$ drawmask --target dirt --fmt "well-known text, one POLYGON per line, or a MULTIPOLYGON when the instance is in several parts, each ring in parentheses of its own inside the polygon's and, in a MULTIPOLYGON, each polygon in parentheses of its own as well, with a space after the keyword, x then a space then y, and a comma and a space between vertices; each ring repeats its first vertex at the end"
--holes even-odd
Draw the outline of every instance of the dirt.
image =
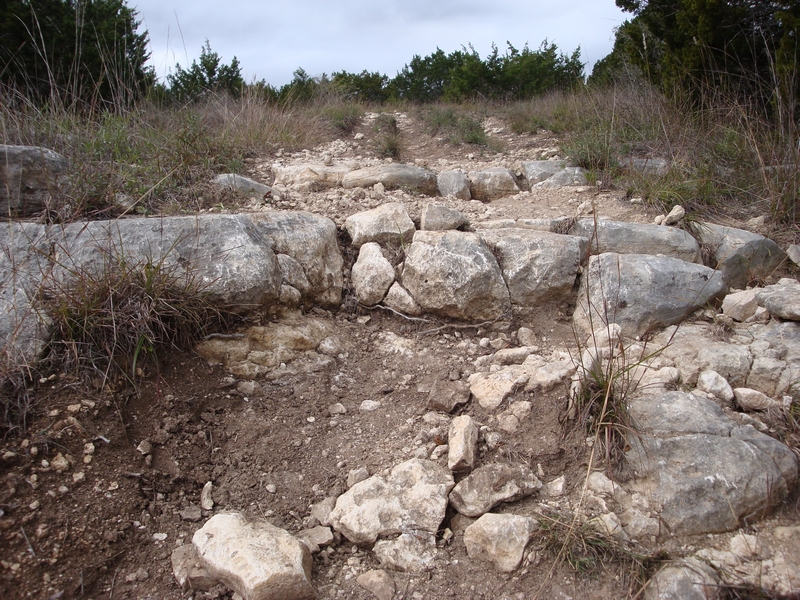
MULTIPOLYGON (((233 593, 220 586, 208 592, 182 592, 173 576, 169 557, 216 510, 237 510, 297 533, 310 524, 310 504, 344 491, 349 470, 364 467, 372 474, 406 460, 422 445, 443 443, 441 427, 426 421, 429 389, 437 379, 464 379, 475 370, 475 359, 501 345, 516 345, 516 330, 523 325, 535 331, 541 352, 574 346, 568 310, 467 328, 438 320, 412 321, 379 309, 367 310, 347 301, 339 311, 311 311, 328 325, 342 347, 331 368, 311 373, 286 369, 286 374, 257 381, 249 390, 218 366, 211 366, 193 352, 168 349, 142 372, 138 388, 115 382, 97 390, 97 382, 61 372, 36 387, 37 412, 25 436, 7 436, 0 449, 0 598, 130 599, 229 598, 233 593), (200 492, 207 481, 213 482, 214 511, 200 511, 200 492), (407 351, 396 353, 384 339, 388 331, 406 340, 407 351), (368 413, 359 409, 363 400, 379 400, 380 408, 368 413), (340 402, 347 413, 332 416, 328 408, 340 402)), ((400 598, 619 598, 635 596, 641 583, 638 572, 619 560, 595 561, 586 572, 577 572, 555 557, 546 535, 536 536, 520 569, 507 576, 468 558, 460 533, 465 523, 449 511, 439 535, 440 553, 432 572, 392 573, 400 598)), ((563 428, 567 386, 543 394, 519 392, 512 400, 527 399, 534 405, 530 416, 494 449, 481 443, 481 462, 522 462, 541 472, 545 482, 566 474, 569 494, 549 501, 536 497, 498 508, 502 512, 563 514, 581 488, 590 454, 582 431, 563 428)), ((517 169, 519 160, 551 155, 558 142, 549 135, 514 135, 489 122, 504 149, 500 154, 468 146, 454 146, 426 135, 412 117, 399 119, 404 161, 440 169, 444 165, 472 168, 502 164, 517 169)), ((626 199, 623 191, 590 187, 524 194, 486 204, 439 199, 474 219, 573 215, 579 203, 593 199, 602 215, 633 221, 651 222, 653 215, 626 199)), ((400 192, 338 190, 290 192, 266 208, 242 198, 225 210, 309 210, 330 216, 340 227, 347 216, 393 197, 403 200, 416 220, 427 199, 400 192)), ((356 583, 356 575, 380 565, 368 548, 359 548, 338 535, 333 547, 314 556, 312 579, 318 598, 373 598, 356 583)), ((366 134, 357 144, 351 138, 339 157, 374 157, 376 132, 367 118, 355 132, 366 134)), ((496 427, 496 418, 472 401, 457 411, 488 427, 496 427)), ((280 157, 266 156, 247 161, 252 176, 271 184, 268 166, 280 157)), ((317 159, 343 145, 338 142, 281 160, 317 159)), ((646 542, 633 550, 645 555, 653 549, 646 542)))

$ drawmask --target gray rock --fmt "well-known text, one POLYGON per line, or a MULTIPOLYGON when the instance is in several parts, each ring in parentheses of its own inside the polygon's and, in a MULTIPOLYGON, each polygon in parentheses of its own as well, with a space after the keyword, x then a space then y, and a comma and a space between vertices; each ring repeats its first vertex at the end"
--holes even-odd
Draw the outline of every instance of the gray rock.
POLYGON ((410 243, 414 236, 415 228, 414 223, 410 218, 404 204, 399 202, 394 202, 381 205, 373 209, 352 215, 345 220, 345 227, 349 234, 355 247, 359 247, 365 243, 376 242, 384 246, 390 245, 399 246, 403 244, 410 243))
POLYGON ((461 228, 468 224, 468 219, 464 214, 458 211, 439 204, 426 204, 422 212, 421 219, 421 230, 441 231, 461 228))
POLYGON ((436 544, 436 537, 434 533, 417 531, 412 533, 403 533, 394 540, 380 540, 375 543, 373 550, 381 565, 387 568, 404 572, 421 572, 429 570, 433 567, 437 555, 436 544))
POLYGON ((781 278, 777 284, 768 286, 756 292, 756 302, 768 310, 774 316, 787 320, 800 321, 800 284, 797 280, 786 278, 781 278))
POLYGON ((296 259, 286 254, 276 254, 283 278, 283 282, 297 290, 301 295, 310 293, 311 285, 306 276, 302 266, 296 259))
POLYGON ((171 555, 171 562, 174 576, 179 585, 184 592, 192 590, 197 591, 206 591, 217 585, 216 579, 212 577, 202 564, 195 548, 192 544, 185 544, 174 549, 171 555))
POLYGON ((295 537, 305 544, 313 555, 320 551, 320 547, 331 545, 334 541, 334 537, 330 528, 326 526, 317 526, 312 528, 303 530, 294 535, 295 537))
POLYGON ((448 453, 448 468, 452 471, 468 471, 473 468, 476 460, 478 437, 478 428, 474 423, 472 417, 466 415, 454 417, 450 425, 448 439, 449 452, 448 453))
POLYGON ((306 187, 312 189, 321 189, 341 186, 345 175, 354 169, 354 165, 343 163, 327 165, 319 163, 301 163, 288 165, 273 164, 272 169, 275 184, 287 186, 306 187))
POLYGON ((760 391, 748 388, 734 388, 733 393, 737 402, 742 409, 749 411, 760 411, 767 410, 771 408, 781 408, 782 404, 770 398, 760 391))
POLYGON ((213 516, 193 537, 193 543, 204 566, 213 577, 249 600, 296 600, 313 599, 316 593, 311 585, 311 554, 306 546, 287 532, 264 521, 257 520, 248 522, 243 515, 236 513, 224 513, 213 516))
POLYGON ((654 157, 645 158, 627 157, 620 161, 621 165, 632 171, 635 171, 644 175, 662 175, 667 173, 671 163, 666 159, 654 157))
POLYGON ((570 302, 572 297, 586 242, 579 237, 560 235, 554 233, 514 228, 480 232, 481 237, 492 250, 496 257, 508 288, 512 305, 527 310, 540 310, 542 304, 549 302, 560 303, 570 302))
POLYGON ((334 509, 336 502, 336 497, 330 496, 317 503, 312 505, 310 511, 310 516, 316 519, 324 527, 330 526, 330 514, 334 509))
POLYGON ((53 200, 58 199, 66 191, 69 162, 65 157, 49 149, 40 147, 0 145, 0 213, 5 217, 29 217, 41 212, 51 205, 53 200))
POLYGON ((383 301, 384 305, 405 315, 417 316, 423 313, 422 309, 408 292, 402 285, 395 281, 390 287, 383 301))
POLYGON ((697 387, 701 390, 717 398, 726 401, 731 401, 734 397, 733 390, 725 378, 715 371, 711 370, 706 370, 699 374, 697 382, 697 387))
POLYGON ((637 435, 627 437, 632 449, 626 453, 626 459, 639 478, 646 478, 636 484, 651 493, 654 505, 658 508, 660 517, 673 534, 696 534, 727 531, 739 527, 743 521, 762 514, 785 497, 797 479, 797 460, 786 446, 748 426, 742 426, 726 416, 715 403, 693 395, 680 392, 670 392, 658 397, 643 398, 630 401, 628 408, 637 435))
POLYGON ((720 342, 712 342, 706 341, 698 351, 696 361, 696 366, 703 370, 713 370, 723 377, 733 386, 743 386, 750 371, 753 359, 748 347, 720 342))
MULTIPOLYGON (((356 484, 366 480, 369 478, 369 474, 368 470, 364 467, 359 467, 359 468, 350 470, 348 474, 347 481, 347 487, 351 488, 356 484)), ((364 402, 370 402, 369 400, 364 402)))
POLYGON ((478 171, 469 172, 470 190, 472 198, 478 200, 487 201, 515 194, 520 191, 513 174, 509 169, 501 167, 497 167, 478 171))
POLYGON ((444 197, 452 196, 464 200, 470 200, 471 196, 469 180, 463 172, 459 171, 442 171, 437 176, 437 183, 439 194, 444 197))
POLYGON ((758 290, 753 289, 728 294, 723 300, 722 305, 722 310, 724 314, 739 322, 743 322, 755 314, 758 305, 756 301, 756 294, 758 290))
POLYGON ((179 512, 182 519, 186 521, 195 522, 199 521, 202 517, 202 511, 199 505, 193 504, 189 504, 188 506, 179 512))
POLYGON ((767 356, 757 356, 754 360, 747 378, 746 386, 752 388, 761 392, 767 396, 772 397, 776 395, 781 376, 787 365, 785 361, 767 356))
POLYGON ((377 305, 384 298, 390 287, 394 283, 395 273, 391 264, 382 254, 380 245, 372 241, 361 246, 357 260, 352 269, 351 278, 356 296, 361 303, 367 306, 377 305))
POLYGON ((544 361, 540 356, 532 355, 524 361, 522 367, 528 374, 528 380, 525 387, 525 391, 541 391, 546 392, 551 390, 559 384, 573 375, 577 370, 578 366, 574 360, 568 357, 549 361, 544 361))
POLYGON ((411 459, 355 485, 339 498, 330 516, 333 527, 355 543, 361 544, 374 543, 378 537, 392 535, 411 530, 417 530, 436 533, 444 517, 447 504, 447 495, 454 485, 451 473, 432 461, 411 459))
POLYGON ((502 348, 494 353, 491 360, 492 364, 507 366, 508 365, 520 365, 526 360, 531 353, 531 349, 525 346, 520 347, 510 348, 502 348))
POLYGON ((213 183, 222 187, 230 188, 239 192, 255 196, 263 199, 273 192, 270 187, 244 176, 232 173, 220 174, 213 179, 213 183))
POLYGON ((392 163, 368 167, 351 171, 344 176, 342 182, 343 188, 371 187, 378 183, 383 184, 387 190, 402 188, 416 193, 420 193, 430 196, 437 196, 438 187, 436 174, 420 167, 397 163, 392 163))
POLYGON ((764 278, 774 272, 777 267, 787 259, 786 255, 775 242, 761 235, 743 230, 706 223, 700 223, 694 227, 693 233, 700 243, 711 249, 717 270, 721 271, 727 285, 731 287, 744 288, 750 281, 764 278))
POLYGON ((643 254, 668 256, 692 263, 699 262, 700 250, 698 243, 690 234, 683 230, 656 225, 603 220, 579 219, 570 231, 572 235, 588 238, 592 254, 601 254, 607 252, 613 252, 621 254, 643 254))
POLYGON ((464 532, 464 541, 469 557, 474 560, 490 561, 499 572, 509 573, 515 570, 520 564, 524 555, 524 551, 534 532, 538 527, 538 521, 531 517, 509 514, 495 514, 489 513, 484 515, 467 527, 464 532))
POLYGON ((695 558, 690 558, 674 562, 658 571, 648 583, 644 595, 645 600, 708 600, 718 598, 720 581, 714 570, 707 564, 695 558))
POLYGON ((685 216, 685 210, 681 205, 676 205, 666 216, 663 221, 663 225, 667 226, 671 226, 676 224, 682 220, 685 216))
POLYGON ((521 164, 524 175, 530 187, 531 186, 545 180, 554 175, 560 172, 564 169, 564 165, 563 161, 538 160, 536 161, 526 161, 521 164))
POLYGON ((510 367, 490 374, 475 373, 469 377, 470 392, 480 406, 488 410, 493 410, 499 407, 508 396, 524 386, 528 381, 529 375, 523 367, 510 367))
POLYGON ((548 178, 536 184, 536 187, 543 188, 556 188, 568 186, 583 186, 588 183, 586 170, 579 167, 567 167, 548 178))
POLYGON ((463 381, 451 381, 437 380, 433 385, 429 393, 428 406, 428 410, 437 410, 449 413, 458 407, 467 403, 470 395, 469 387, 463 381))
POLYGON ((573 318, 577 329, 587 335, 602 324, 617 323, 622 327, 622 334, 627 337, 639 336, 652 329, 680 322, 697 309, 723 296, 727 289, 720 273, 706 267, 672 258, 643 255, 606 253, 590 258, 589 266, 583 275, 573 318))
POLYGON ((454 231, 442 232, 418 231, 407 253, 402 279, 403 286, 425 311, 449 317, 466 320, 484 320, 495 319, 510 309, 509 295, 498 263, 485 243, 475 234, 454 231))
POLYGON ((460 513, 469 517, 477 517, 487 512, 493 507, 503 502, 511 502, 533 494, 542 487, 542 483, 530 469, 523 465, 489 464, 474 470, 471 474, 457 484, 450 494, 450 501, 453 507, 460 513))
POLYGON ((800 245, 795 244, 791 244, 786 251, 788 256, 796 265, 800 265, 800 245))
POLYGON ((382 570, 371 570, 358 576, 356 580, 358 585, 370 592, 379 600, 392 600, 396 590, 395 582, 389 574, 382 570))

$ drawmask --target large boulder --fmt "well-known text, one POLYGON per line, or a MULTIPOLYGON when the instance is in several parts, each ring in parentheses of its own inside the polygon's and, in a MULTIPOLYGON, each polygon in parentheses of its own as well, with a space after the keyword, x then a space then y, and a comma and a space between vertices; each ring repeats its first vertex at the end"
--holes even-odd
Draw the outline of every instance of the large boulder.
POLYGON ((693 227, 693 233, 700 243, 711 250, 715 268, 721 271, 728 286, 736 288, 743 288, 751 281, 761 279, 773 273, 788 257, 775 242, 759 234, 739 229, 707 223, 699 223, 693 227))
POLYGON ((8 217, 28 217, 39 213, 49 206, 51 201, 63 193, 66 186, 69 163, 65 157, 47 148, 26 146, 0 145, 0 215, 8 217))
POLYGON ((354 247, 358 247, 369 242, 376 242, 384 246, 392 245, 399 246, 411 242, 415 231, 415 227, 403 202, 394 202, 381 205, 373 209, 353 214, 345 220, 345 228, 350 236, 354 247))
POLYGON ((275 184, 287 186, 308 187, 321 189, 341 186, 345 175, 354 169, 356 165, 341 163, 327 165, 320 163, 302 163, 289 165, 273 164, 272 169, 275 184))
POLYGON ((422 230, 437 231, 459 229, 467 225, 469 221, 465 215, 459 211, 439 204, 431 203, 425 205, 422 212, 420 227, 422 230))
POLYGON ((560 172, 564 169, 564 161, 538 160, 536 161, 527 161, 522 163, 522 169, 527 181, 530 186, 545 180, 560 172))
POLYGON ((603 324, 616 323, 622 327, 622 334, 627 337, 640 336, 653 329, 680 322, 693 311, 724 296, 727 290, 722 274, 707 267, 673 258, 631 254, 604 253, 590 258, 588 269, 583 274, 576 307, 573 317, 576 327, 585 334, 589 334, 603 324))
POLYGON ((463 172, 459 171, 442 171, 437 176, 437 183, 439 194, 444 197, 452 196, 462 200, 471 200, 470 184, 469 180, 463 172))
POLYGON ((405 189, 416 193, 420 193, 430 196, 437 196, 438 186, 436 174, 424 168, 398 163, 376 165, 351 171, 342 178, 343 188, 370 187, 378 183, 383 184, 386 189, 405 189))
POLYGON ((497 318, 510 309, 509 293, 497 261, 487 245, 476 234, 453 231, 439 232, 419 231, 414 234, 413 242, 408 250, 402 277, 402 285, 425 311, 453 318, 467 320, 484 320, 497 318))
POLYGON ((469 173, 470 186, 470 192, 473 199, 487 201, 515 194, 520 191, 513 174, 508 168, 497 167, 478 171, 473 171, 469 173))
POLYGON ((800 282, 794 279, 782 278, 777 284, 768 286, 756 292, 755 297, 757 303, 768 310, 772 315, 782 319, 800 321, 800 282))
POLYGON ((513 228, 483 231, 478 233, 494 252, 507 285, 512 305, 525 309, 539 309, 543 303, 551 302, 564 303, 569 302, 572 298, 586 243, 586 239, 530 229, 513 228))
POLYGON ((588 183, 586 170, 580 167, 566 167, 548 178, 534 185, 538 188, 556 188, 568 186, 582 186, 588 183))
POLYGON ((798 474, 797 459, 785 445, 748 425, 742 426, 726 416, 715 403, 691 394, 680 392, 669 392, 659 397, 642 397, 629 402, 628 409, 635 434, 627 436, 631 449, 626 455, 626 460, 640 479, 636 485, 650 492, 661 518, 673 534, 697 534, 727 531, 740 527, 747 519, 763 514, 782 500, 794 486, 798 474))
POLYGON ((644 254, 669 256, 688 262, 700 262, 700 247, 696 240, 684 230, 657 225, 621 222, 608 220, 580 219, 569 232, 573 235, 589 238, 592 253, 597 254, 612 252, 623 254, 644 254))

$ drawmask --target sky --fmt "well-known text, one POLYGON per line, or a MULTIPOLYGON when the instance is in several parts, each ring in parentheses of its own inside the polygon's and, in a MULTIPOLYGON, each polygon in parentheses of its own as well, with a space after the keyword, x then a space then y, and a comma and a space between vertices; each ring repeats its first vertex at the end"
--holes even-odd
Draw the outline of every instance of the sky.
POLYGON ((579 45, 587 76, 595 62, 609 53, 613 44, 614 30, 627 16, 610 0, 284 0, 280 2, 273 0, 128 0, 127 5, 136 9, 143 28, 148 29, 151 47, 151 62, 162 79, 178 62, 185 68, 198 58, 205 39, 226 65, 237 56, 246 81, 261 80, 278 87, 291 81, 294 70, 300 67, 314 77, 343 70, 358 73, 364 70, 375 71, 394 77, 415 55, 426 56, 440 48, 448 54, 469 44, 485 59, 494 41, 503 54, 507 41, 520 50, 526 43, 534 50, 546 39, 555 44, 562 53, 571 54, 579 45))

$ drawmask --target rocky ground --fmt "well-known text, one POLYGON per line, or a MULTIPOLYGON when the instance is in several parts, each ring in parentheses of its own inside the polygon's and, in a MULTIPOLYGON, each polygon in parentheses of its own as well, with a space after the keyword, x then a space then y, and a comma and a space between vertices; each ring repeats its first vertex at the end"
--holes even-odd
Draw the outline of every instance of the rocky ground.
MULTIPOLYGON (((39 382, 35 400, 40 410, 25 437, 4 440, 0 465, 0 534, 3 548, 0 570, 0 598, 228 598, 234 593, 219 584, 202 591, 182 590, 173 573, 171 557, 214 514, 234 510, 297 534, 321 524, 317 505, 346 491, 355 482, 415 458, 432 458, 447 466, 446 446, 452 416, 470 416, 479 431, 477 465, 524 465, 545 485, 532 495, 499 506, 492 512, 535 517, 539 524, 518 568, 506 573, 467 554, 464 531, 473 521, 449 507, 435 537, 435 551, 422 569, 388 570, 388 579, 364 580, 364 573, 383 568, 370 543, 354 544, 337 531, 313 556, 311 583, 318 598, 634 598, 662 559, 689 557, 701 550, 706 561, 752 574, 745 565, 776 557, 780 548, 789 562, 796 548, 780 546, 780 528, 800 525, 797 491, 791 489, 771 511, 724 534, 688 535, 642 526, 636 539, 580 533, 593 552, 561 546, 570 524, 615 512, 631 514, 631 492, 621 494, 610 480, 595 477, 590 486, 587 469, 603 467, 585 431, 567 419, 569 379, 550 388, 517 386, 491 409, 462 392, 473 374, 502 371, 497 351, 518 348, 555 360, 577 355, 570 305, 470 326, 426 316, 408 318, 385 309, 360 307, 346 281, 355 256, 343 227, 346 217, 391 201, 402 202, 417 225, 428 198, 406 190, 274 186, 270 198, 238 196, 230 206, 209 211, 305 210, 330 217, 342 233, 346 296, 341 308, 287 316, 290 327, 313 327, 325 344, 314 357, 301 357, 255 378, 237 374, 192 352, 169 351, 144 369, 141 387, 101 388, 61 372, 39 382), (442 385, 454 389, 457 401, 448 415, 437 402, 442 385), (763 533, 765 550, 751 548, 763 533)), ((500 219, 575 217, 592 212, 622 221, 650 223, 657 214, 626 197, 623 190, 588 185, 518 192, 489 202, 440 197, 435 201, 462 212, 473 224, 500 219)), ((501 151, 452 144, 426 135, 412 116, 397 114, 404 162, 441 170, 479 170, 501 165, 519 173, 521 161, 555 158, 559 141, 549 135, 515 135, 491 118, 484 124, 501 151)), ((247 176, 272 186, 275 166, 331 160, 379 165, 374 116, 369 114, 351 136, 304 152, 247 159, 247 176)), ((778 409, 744 417, 731 401, 716 401, 738 428, 752 423, 777 438, 788 439, 787 423, 778 409)), ((773 334, 727 331, 727 335, 751 335, 741 345, 773 334)), ((609 476, 626 481, 631 475, 609 469, 609 476)))

